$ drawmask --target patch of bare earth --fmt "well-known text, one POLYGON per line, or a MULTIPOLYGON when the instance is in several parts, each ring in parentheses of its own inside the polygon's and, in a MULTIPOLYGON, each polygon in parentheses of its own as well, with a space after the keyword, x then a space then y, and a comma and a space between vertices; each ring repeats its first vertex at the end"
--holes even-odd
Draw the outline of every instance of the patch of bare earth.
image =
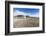
POLYGON ((18 18, 14 17, 13 20, 14 25, 13 23, 14 28, 25 27, 38 27, 39 25, 39 18, 33 18, 35 17, 31 18, 33 17, 28 18, 28 16, 25 20, 25 18, 20 18, 22 17, 18 18))

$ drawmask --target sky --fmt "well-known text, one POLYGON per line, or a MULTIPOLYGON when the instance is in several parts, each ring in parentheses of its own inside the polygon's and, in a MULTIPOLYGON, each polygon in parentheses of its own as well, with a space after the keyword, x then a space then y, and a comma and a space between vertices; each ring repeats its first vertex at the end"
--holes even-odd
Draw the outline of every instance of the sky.
POLYGON ((28 16, 35 17, 39 17, 39 9, 37 8, 38 9, 34 8, 13 8, 13 16, 20 15, 28 16))

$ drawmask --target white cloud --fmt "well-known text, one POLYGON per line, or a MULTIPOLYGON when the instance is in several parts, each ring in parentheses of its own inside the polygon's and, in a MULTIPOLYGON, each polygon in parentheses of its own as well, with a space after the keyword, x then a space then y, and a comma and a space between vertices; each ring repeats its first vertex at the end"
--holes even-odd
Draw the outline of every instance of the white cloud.
POLYGON ((39 17, 39 13, 38 13, 34 15, 30 15, 29 13, 29 16, 34 17, 39 17))
POLYGON ((36 15, 31 15, 31 13, 27 14, 29 13, 25 13, 17 10, 13 13, 13 16, 21 15, 25 15, 26 16, 27 15, 31 17, 39 17, 39 13, 35 14, 36 15))
POLYGON ((26 17, 27 14, 23 12, 16 10, 13 14, 13 16, 20 15, 25 15, 26 17))

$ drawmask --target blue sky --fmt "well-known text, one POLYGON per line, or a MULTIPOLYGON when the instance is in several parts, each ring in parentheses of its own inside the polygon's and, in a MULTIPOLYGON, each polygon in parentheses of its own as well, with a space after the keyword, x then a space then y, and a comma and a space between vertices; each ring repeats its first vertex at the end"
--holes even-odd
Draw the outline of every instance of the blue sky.
POLYGON ((36 17, 34 16, 38 17, 39 15, 38 16, 39 12, 39 9, 37 8, 38 9, 34 8, 13 8, 13 10, 14 14, 13 12, 14 16, 19 15, 24 15, 27 16, 25 15, 31 16, 33 16, 36 17))

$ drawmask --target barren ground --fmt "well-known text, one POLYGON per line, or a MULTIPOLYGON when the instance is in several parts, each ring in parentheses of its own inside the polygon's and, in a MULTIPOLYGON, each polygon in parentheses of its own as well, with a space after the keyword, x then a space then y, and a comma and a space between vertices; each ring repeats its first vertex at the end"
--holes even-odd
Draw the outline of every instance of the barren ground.
POLYGON ((14 28, 25 27, 38 27, 39 25, 39 18, 31 17, 29 18, 28 16, 26 19, 22 17, 17 17, 19 18, 13 17, 13 21, 14 25, 13 23, 14 28))

